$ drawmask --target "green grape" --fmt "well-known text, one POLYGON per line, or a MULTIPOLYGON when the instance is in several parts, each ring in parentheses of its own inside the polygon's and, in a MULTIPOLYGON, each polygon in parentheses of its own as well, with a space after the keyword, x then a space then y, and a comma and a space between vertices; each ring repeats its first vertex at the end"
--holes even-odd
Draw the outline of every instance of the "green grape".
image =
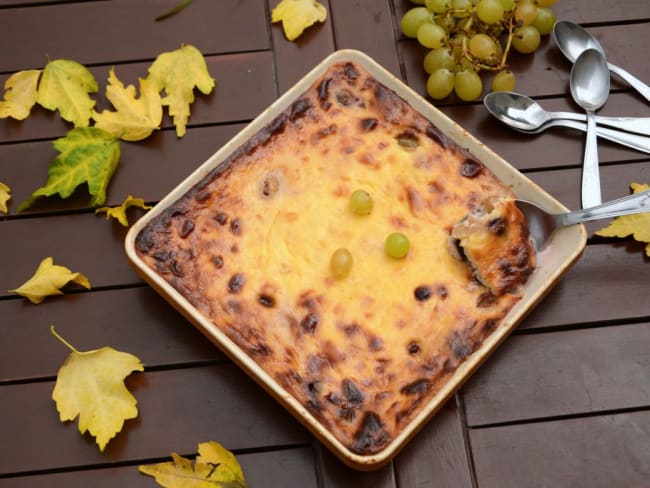
POLYGON ((539 47, 541 40, 540 32, 534 27, 530 25, 525 25, 514 30, 512 41, 512 45, 514 49, 521 53, 532 53, 539 47))
POLYGON ((557 0, 537 0, 537 3, 538 7, 546 8, 550 7, 555 4, 557 0))
POLYGON ((495 57, 497 50, 495 40, 486 34, 478 33, 471 37, 468 45, 470 53, 477 58, 483 60, 488 60, 495 57))
POLYGON ((434 22, 445 30, 448 34, 454 30, 456 26, 456 21, 452 16, 442 15, 434 15, 434 22))
POLYGON ((417 36, 418 42, 423 46, 430 49, 440 48, 447 39, 447 34, 445 30, 437 24, 431 23, 425 23, 418 29, 417 36))
POLYGON ((504 9, 499 0, 480 0, 476 8, 476 12, 479 19, 487 24, 494 24, 503 20, 504 16, 504 9))
POLYGON ((512 10, 515 6, 515 0, 499 0, 504 10, 504 11, 508 12, 512 10))
POLYGON ((432 14, 424 7, 414 7, 406 12, 402 18, 400 24, 401 32, 407 37, 416 39, 418 30, 421 25, 432 20, 432 14))
POLYGON ((471 101, 480 97, 483 88, 481 79, 475 71, 465 70, 455 73, 454 90, 455 92, 462 101, 471 101))
POLYGON ((455 60, 449 48, 445 47, 431 50, 425 56, 423 61, 424 69, 429 75, 436 70, 442 68, 452 70, 455 64, 455 60))
POLYGON ((450 7, 449 0, 425 0, 425 5, 428 10, 433 13, 437 14, 441 14, 447 12, 450 7))
POLYGON ((463 42, 466 37, 464 34, 458 34, 452 38, 450 42, 450 45, 452 49, 452 54, 457 60, 462 56, 463 42))
POLYGON ((372 211, 374 203, 372 198, 370 194, 364 190, 358 189, 353 192, 350 196, 349 201, 349 207, 352 212, 358 215, 363 215, 361 216, 369 215, 372 211))
POLYGON ((541 35, 547 35, 551 33, 553 29, 554 25, 556 21, 556 17, 554 13, 551 9, 542 7, 537 7, 537 14, 535 20, 532 25, 539 31, 541 35))
POLYGON ((452 8, 455 10, 459 10, 464 11, 455 14, 456 17, 466 17, 469 13, 473 6, 471 0, 452 0, 452 8))
POLYGON ((462 57, 457 63, 455 66, 455 72, 458 72, 466 70, 467 71, 476 71, 475 67, 472 62, 465 57, 462 57))
POLYGON ((410 243, 408 239, 404 234, 397 232, 391 234, 386 238, 385 245, 385 251, 387 255, 393 258, 398 259, 405 257, 408 253, 410 249, 410 243))
POLYGON ((514 91, 515 87, 515 76, 513 72, 509 70, 502 70, 496 74, 492 81, 492 91, 514 91))
POLYGON ((427 80, 426 89, 429 96, 434 99, 439 100, 443 99, 450 95, 454 88, 454 81, 455 77, 453 72, 446 68, 440 68, 433 71, 427 80))
POLYGON ((338 248, 332 255, 330 261, 330 271, 335 278, 340 279, 347 277, 351 272, 353 264, 353 258, 351 252, 345 248, 338 248))
POLYGON ((514 15, 516 20, 520 22, 524 25, 529 25, 533 23, 537 14, 537 6, 533 3, 527 2, 523 2, 520 0, 515 9, 514 15))

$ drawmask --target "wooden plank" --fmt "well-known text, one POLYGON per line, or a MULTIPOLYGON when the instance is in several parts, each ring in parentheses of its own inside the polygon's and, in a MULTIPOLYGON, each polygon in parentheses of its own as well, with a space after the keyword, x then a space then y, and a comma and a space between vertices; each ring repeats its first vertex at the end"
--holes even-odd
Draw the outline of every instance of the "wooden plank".
MULTIPOLYGON (((326 57, 335 50, 332 28, 332 23, 329 19, 322 23, 318 23, 305 31, 299 38, 292 42, 287 40, 284 34, 281 23, 276 23, 271 26, 272 43, 275 60, 275 65, 278 89, 278 94, 281 95, 326 57)), ((278 4, 280 0, 267 0, 269 12, 278 4)), ((330 11, 329 0, 321 0, 322 4, 330 11)))
POLYGON ((123 249, 123 241, 127 230, 121 225, 105 221, 103 217, 87 213, 36 218, 17 219, 1 222, 3 239, 0 239, 0 256, 12 257, 11 266, 4 266, 0 276, 0 297, 9 295, 7 290, 16 288, 32 276, 41 260, 49 256, 53 256, 55 264, 61 264, 76 272, 80 272, 87 276, 92 286, 97 287, 131 284, 142 282, 129 265, 123 249))
POLYGON ((644 319, 650 316, 650 302, 647 295, 650 269, 644 256, 642 244, 623 241, 619 244, 589 245, 578 262, 532 312, 522 323, 521 328, 555 327, 559 326, 593 324, 601 322, 644 319))
POLYGON ((545 487, 568 488, 577 486, 595 488, 628 487, 645 487, 650 476, 650 411, 626 413, 486 429, 471 429, 470 435, 478 482, 480 488, 527 487, 545 487))
POLYGON ((467 423, 471 426, 553 417, 650 406, 650 383, 646 380, 650 374, 650 323, 546 333, 511 337, 463 388, 462 393, 465 402, 467 423))
MULTIPOLYGON (((268 52, 257 52, 206 57, 209 72, 216 80, 216 86, 212 93, 206 96, 195 90, 196 98, 191 107, 191 114, 188 122, 189 126, 247 121, 253 119, 275 100, 276 92, 273 76, 272 55, 268 52)), ((0 142, 14 142, 38 139, 45 139, 65 136, 71 125, 61 119, 58 113, 53 113, 36 104, 28 118, 24 121, 9 119, 0 120, 0 142)), ((146 77, 150 62, 118 65, 114 67, 116 74, 125 85, 131 84, 136 85, 139 94, 138 77, 146 77)), ((95 109, 99 112, 112 107, 105 96, 108 74, 112 66, 90 67, 100 87, 100 92, 92 97, 98 101, 95 109)), ((161 127, 170 129, 173 125, 166 108, 161 127)), ((0 83, 2 86, 9 75, 0 76, 0 83)))
POLYGON ((309 443, 312 439, 305 429, 239 369, 233 365, 225 365, 133 374, 126 382, 138 401, 139 417, 126 422, 122 432, 100 453, 92 438, 80 435, 76 425, 60 423, 51 397, 53 382, 43 382, 1 386, 0 391, 0 418, 13 420, 0 423, 0 476, 48 469, 93 466, 144 459, 168 457, 171 452, 195 453, 197 444, 209 440, 215 440, 232 450, 286 446, 309 443), (34 455, 34 444, 37 440, 42 443, 38 455, 34 455))
POLYGON ((108 2, 77 2, 19 8, 0 9, 0 69, 4 73, 42 66, 46 57, 72 59, 81 63, 110 64, 156 58, 159 53, 176 49, 182 44, 193 44, 205 54, 214 54, 243 51, 264 50, 269 48, 268 21, 263 0, 248 1, 226 0, 194 3, 182 12, 162 22, 155 22, 155 17, 177 4, 177 0, 143 0, 136 2, 129 0, 116 0, 108 2), (240 35, 244 25, 246 34, 240 35))
MULTIPOLYGON (((313 449, 308 446, 274 451, 236 454, 237 459, 242 467, 248 485, 252 487, 259 486, 293 488, 301 488, 317 485, 313 457, 313 449)), ((113 488, 117 486, 126 486, 130 488, 151 488, 155 484, 151 477, 139 473, 137 465, 112 468, 105 468, 15 477, 0 479, 0 488, 49 488, 53 487, 84 488, 113 488)), ((144 464, 149 464, 149 461, 140 461, 144 464)))
POLYGON ((226 361, 225 356, 155 292, 149 287, 134 288, 68 295, 48 301, 44 308, 37 307, 23 300, 0 300, 0 325, 4 338, 0 343, 0 381, 18 381, 55 376, 62 363, 65 352, 49 333, 49 324, 55 324, 58 331, 80 350, 93 350, 107 345, 119 350, 127 351, 138 356, 147 368, 188 364, 207 361, 226 361))
MULTIPOLYGON (((521 54, 514 52, 508 57, 508 63, 516 76, 516 91, 531 96, 569 96, 569 80, 571 63, 565 59, 550 37, 546 35, 535 54, 521 54)), ((602 44, 607 53, 608 60, 626 68, 641 80, 650 80, 650 67, 645 63, 640 63, 638 59, 644 59, 645 48, 644 43, 637 41, 647 36, 648 26, 647 22, 638 24, 607 26, 588 29, 602 44)), ((414 40, 401 40, 399 45, 404 61, 407 83, 420 94, 426 94, 425 88, 427 75, 422 66, 422 60, 427 51, 414 40)), ((612 76, 612 89, 630 89, 625 83, 612 76)), ((454 95, 442 101, 434 103, 438 106, 459 103, 459 99, 454 95)), ((493 77, 485 71, 482 76, 485 95, 493 77)), ((639 102, 645 102, 640 96, 634 95, 639 102)))
POLYGON ((456 402, 452 399, 435 415, 429 423, 405 448, 395 461, 397 482, 398 486, 411 487, 447 487, 451 488, 472 487, 469 463, 462 428, 462 421, 456 402))
POLYGON ((317 462, 317 468, 321 477, 321 484, 317 486, 324 488, 346 488, 350 487, 361 488, 397 488, 394 473, 394 468, 392 463, 380 469, 367 472, 356 471, 348 467, 344 464, 323 446, 319 446, 316 452, 317 462))
POLYGON ((390 0, 330 0, 331 15, 337 49, 357 49, 372 57, 379 63, 398 77, 401 77, 400 66, 395 41, 395 31, 391 9, 390 0))
MULTIPOLYGON (((148 202, 157 202, 170 191, 244 127, 243 123, 232 125, 201 127, 190 129, 183 138, 178 139, 173 131, 168 130, 157 132, 145 141, 134 143, 122 143, 120 163, 108 187, 106 206, 118 205, 130 194, 144 199, 148 202)), ((28 199, 32 192, 46 182, 48 165, 58 155, 50 141, 0 145, 0 172, 3 182, 12 188, 12 199, 9 203, 10 215, 15 215, 20 203, 28 199)), ((71 198, 63 200, 57 197, 37 201, 25 214, 36 212, 43 213, 55 211, 87 208, 89 200, 86 188, 82 187, 71 198)))

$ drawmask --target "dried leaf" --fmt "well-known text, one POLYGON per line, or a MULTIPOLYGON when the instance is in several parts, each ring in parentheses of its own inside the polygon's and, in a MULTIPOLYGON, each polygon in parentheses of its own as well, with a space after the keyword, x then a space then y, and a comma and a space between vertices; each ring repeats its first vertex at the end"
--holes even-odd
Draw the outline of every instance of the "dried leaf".
POLYGON ((140 198, 135 198, 129 195, 120 206, 112 207, 102 207, 95 210, 95 214, 97 214, 105 212, 107 220, 111 217, 118 220, 121 225, 128 227, 129 223, 126 214, 126 210, 131 207, 138 207, 147 210, 153 208, 145 204, 144 199, 140 198))
POLYGON ((18 210, 21 211, 31 206, 38 197, 54 195, 58 193, 61 198, 68 198, 80 184, 87 183, 89 192, 92 197, 90 204, 92 206, 104 204, 106 197, 106 190, 112 176, 119 162, 120 152, 119 140, 110 133, 95 127, 76 128, 69 131, 66 137, 55 140, 53 145, 60 153, 50 165, 48 171, 48 180, 44 186, 34 191, 30 199, 20 205, 18 210))
POLYGON ((215 81, 209 74, 204 57, 198 49, 190 45, 186 45, 174 51, 160 54, 149 68, 147 78, 156 88, 158 92, 165 91, 166 96, 162 98, 162 104, 169 107, 169 112, 176 127, 176 135, 181 138, 186 132, 186 127, 190 112, 190 105, 194 100, 194 87, 198 88, 203 94, 209 94, 215 86, 215 81))
POLYGON ((42 75, 37 92, 37 102, 45 108, 53 111, 58 109, 62 118, 67 121, 71 122, 77 127, 87 127, 89 123, 95 103, 88 94, 98 92, 98 85, 93 75, 83 65, 71 60, 58 59, 47 63, 42 75))
POLYGON ((8 213, 8 208, 7 203, 11 198, 11 191, 10 187, 1 182, 0 183, 0 212, 8 213))
POLYGON ((292 41, 299 37, 305 29, 317 22, 324 22, 327 16, 327 11, 325 7, 316 0, 283 0, 272 10, 272 23, 282 21, 284 33, 288 40, 292 41))
POLYGON ((85 276, 77 272, 73 273, 66 267, 54 264, 52 257, 47 257, 39 265, 35 273, 31 278, 18 288, 9 291, 23 296, 29 299, 32 303, 37 304, 43 301, 44 297, 64 294, 59 290, 70 282, 75 283, 89 289, 91 288, 89 281, 85 276))
POLYGON ((104 110, 101 114, 93 111, 93 117, 96 122, 95 126, 107 131, 115 136, 127 141, 136 141, 144 139, 150 135, 154 129, 159 128, 162 118, 162 107, 160 95, 150 81, 139 78, 141 98, 136 100, 136 91, 134 86, 130 85, 125 88, 123 84, 117 77, 111 68, 109 75, 106 96, 117 111, 104 110))
POLYGON ((5 89, 4 100, 0 102, 0 118, 4 118, 11 117, 18 120, 23 120, 29 116, 31 109, 36 102, 38 81, 41 71, 39 70, 27 70, 17 72, 10 76, 5 83, 4 87, 5 89))
MULTIPOLYGON (((650 256, 650 212, 635 214, 616 217, 609 225, 602 229, 595 232, 595 234, 604 237, 618 237, 622 238, 632 235, 634 239, 640 242, 648 243, 645 248, 646 255, 650 256)), ((650 190, 650 185, 646 184, 632 183, 630 186, 634 193, 638 193, 643 191, 650 190)))
POLYGON ((95 438, 101 452, 114 436, 121 431, 125 420, 137 417, 137 401, 124 384, 124 379, 134 371, 143 371, 144 367, 136 356, 107 347, 85 352, 79 352, 59 336, 52 325, 51 332, 72 350, 62 366, 58 371, 57 380, 51 397, 55 402, 62 422, 75 420, 79 416, 78 428, 81 435, 87 431, 95 438))
POLYGON ((182 457, 172 452, 172 461, 151 465, 144 465, 139 467, 140 472, 154 477, 157 483, 162 486, 168 488, 246 488, 247 484, 240 466, 233 454, 214 441, 198 444, 199 454, 194 464, 191 460, 182 457))

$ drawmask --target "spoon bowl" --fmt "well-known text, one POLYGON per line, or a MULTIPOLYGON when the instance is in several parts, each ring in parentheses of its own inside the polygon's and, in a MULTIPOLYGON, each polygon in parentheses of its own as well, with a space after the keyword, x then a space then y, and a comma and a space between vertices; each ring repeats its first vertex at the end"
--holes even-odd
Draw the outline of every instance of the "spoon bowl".
POLYGON ((610 218, 625 215, 640 213, 650 211, 650 189, 596 206, 562 214, 551 214, 533 203, 525 200, 516 200, 517 206, 527 218, 532 243, 537 251, 543 250, 554 232, 560 228, 588 221, 610 218))

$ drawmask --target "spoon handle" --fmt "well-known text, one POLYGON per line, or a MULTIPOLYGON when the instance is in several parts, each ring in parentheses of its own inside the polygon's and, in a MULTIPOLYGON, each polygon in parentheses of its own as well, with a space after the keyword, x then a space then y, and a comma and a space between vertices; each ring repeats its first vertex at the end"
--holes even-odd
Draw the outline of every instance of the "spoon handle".
POLYGON ((650 190, 641 192, 630 195, 589 208, 574 211, 556 216, 558 226, 565 226, 593 220, 597 220, 650 211, 650 190))
POLYGON ((598 155, 597 148, 597 138, 595 117, 593 111, 587 111, 587 130, 586 143, 583 162, 582 181, 582 207, 586 208, 600 205, 602 201, 601 196, 598 155))
POLYGON ((618 66, 608 62, 608 69, 623 79, 638 92, 648 101, 650 102, 650 87, 642 81, 624 69, 618 66))
MULTIPOLYGON (((602 116, 596 115, 595 119, 597 124, 600 126, 606 126, 621 130, 638 134, 650 136, 650 117, 618 117, 602 116)), ((555 119, 564 119, 584 121, 587 120, 585 114, 570 112, 548 112, 555 119)))
MULTIPOLYGON (((645 153, 650 153, 650 137, 643 136, 598 126, 596 130, 598 137, 608 140, 645 153)), ((586 124, 581 122, 570 120, 562 120, 560 126, 569 127, 586 132, 586 124)))

